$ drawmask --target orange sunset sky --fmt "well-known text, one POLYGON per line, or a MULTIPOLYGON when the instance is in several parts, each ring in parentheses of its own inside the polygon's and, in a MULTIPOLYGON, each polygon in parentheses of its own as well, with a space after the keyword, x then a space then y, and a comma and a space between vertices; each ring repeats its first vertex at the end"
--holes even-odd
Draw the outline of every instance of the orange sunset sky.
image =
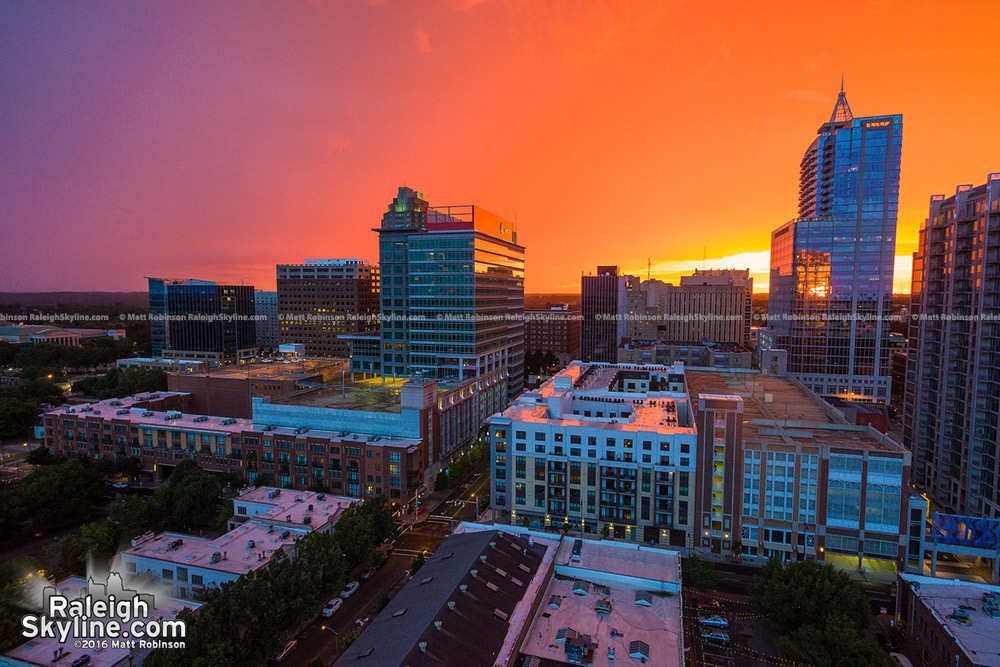
POLYGON ((147 3, 4 2, 0 29, 4 52, 0 69, 0 137, 5 155, 0 173, 0 290, 143 290, 143 276, 196 277, 274 288, 276 264, 320 257, 378 258, 374 228, 400 184, 421 190, 432 205, 474 203, 517 222, 519 241, 527 247, 527 292, 576 292, 581 272, 614 263, 630 272, 668 279, 702 265, 753 269, 757 291, 766 290, 770 232, 796 212, 799 160, 834 106, 842 75, 854 115, 903 114, 903 141, 896 272, 896 290, 909 291, 909 260, 932 193, 952 194, 957 184, 978 184, 1000 169, 1000 91, 996 41, 1000 33, 1000 2, 869 1, 865 2, 595 2, 496 0, 147 3))

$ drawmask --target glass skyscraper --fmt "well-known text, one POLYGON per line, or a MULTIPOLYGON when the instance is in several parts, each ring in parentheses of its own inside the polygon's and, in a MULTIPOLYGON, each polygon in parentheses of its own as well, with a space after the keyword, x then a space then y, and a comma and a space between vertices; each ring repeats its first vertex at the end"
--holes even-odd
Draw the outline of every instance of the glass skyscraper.
POLYGON ((761 334, 761 347, 788 350, 788 371, 816 392, 888 403, 890 388, 890 352, 888 343, 898 199, 902 130, 901 115, 854 117, 842 90, 829 121, 822 125, 800 164, 799 216, 772 232, 768 329, 761 334))
POLYGON ((419 192, 403 187, 384 214, 379 231, 381 282, 381 374, 398 377, 419 376, 441 380, 461 380, 480 377, 506 367, 508 396, 514 397, 523 389, 524 324, 524 247, 517 245, 513 224, 477 206, 430 207, 419 192))

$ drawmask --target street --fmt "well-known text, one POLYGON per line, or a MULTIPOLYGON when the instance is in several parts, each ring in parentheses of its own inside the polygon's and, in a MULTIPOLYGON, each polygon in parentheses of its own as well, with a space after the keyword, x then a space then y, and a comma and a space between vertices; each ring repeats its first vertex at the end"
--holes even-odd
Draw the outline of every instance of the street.
MULTIPOLYGON (((474 521, 477 517, 476 504, 482 510, 489 491, 489 476, 487 471, 479 470, 452 491, 433 509, 426 513, 415 523, 402 522, 402 532, 391 544, 392 550, 383 566, 367 580, 361 580, 358 590, 328 619, 319 614, 296 638, 299 646, 282 661, 290 667, 304 667, 317 658, 324 666, 333 663, 345 648, 340 640, 352 630, 361 631, 377 615, 380 602, 385 597, 391 598, 407 581, 407 574, 414 558, 421 553, 431 555, 461 521, 474 521)), ((328 600, 338 595, 340 591, 331 591, 328 600)))

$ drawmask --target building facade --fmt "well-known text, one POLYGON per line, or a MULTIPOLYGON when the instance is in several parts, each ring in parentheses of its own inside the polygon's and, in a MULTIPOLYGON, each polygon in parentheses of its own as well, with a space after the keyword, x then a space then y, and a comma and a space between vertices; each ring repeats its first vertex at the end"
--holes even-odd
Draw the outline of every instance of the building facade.
POLYGON ((751 338, 753 280, 748 270, 695 270, 691 276, 682 276, 678 286, 655 279, 638 282, 638 289, 628 292, 632 298, 626 329, 626 336, 633 339, 695 343, 710 342, 725 344, 747 345, 751 338))
POLYGON ((620 275, 618 266, 598 266, 596 275, 585 275, 581 277, 581 340, 580 349, 582 361, 614 363, 618 346, 626 334, 626 327, 629 302, 629 289, 636 290, 639 280, 634 276, 620 275))
POLYGON ((631 366, 574 362, 532 392, 526 392, 515 404, 490 420, 493 508, 508 522, 542 526, 565 525, 571 530, 643 541, 685 546, 692 518, 696 458, 696 439, 681 366, 631 366))
POLYGON ((346 334, 378 333, 379 327, 379 267, 361 259, 306 259, 303 264, 277 264, 277 308, 280 319, 280 343, 304 343, 306 355, 347 358, 350 352, 349 342, 339 337, 346 334))
POLYGON ((800 164, 799 216, 772 232, 768 329, 760 334, 760 347, 788 350, 788 371, 816 392, 888 403, 890 394, 889 323, 897 215, 902 129, 901 115, 854 118, 842 90, 830 119, 822 125, 800 164))
POLYGON ((525 353, 544 353, 551 352, 556 358, 561 367, 567 365, 572 361, 580 358, 581 312, 579 308, 572 308, 567 303, 543 309, 525 311, 525 353))
POLYGON ((990 174, 986 183, 977 187, 959 186, 954 197, 932 196, 929 216, 920 232, 918 249, 914 256, 903 419, 905 443, 914 453, 914 483, 948 512, 1000 519, 997 415, 1000 410, 1000 323, 994 316, 1000 306, 1000 174, 990 174))
POLYGON ((617 350, 617 364, 644 364, 671 365, 679 362, 688 367, 706 367, 751 369, 754 354, 748 347, 738 344, 692 343, 686 343, 625 339, 617 350))
POLYGON ((477 206, 430 207, 420 192, 401 187, 378 227, 381 279, 381 374, 395 378, 416 376, 451 381, 486 376, 499 370, 505 374, 509 397, 517 396, 523 388, 524 323, 524 248, 518 244, 513 224, 477 206))
POLYGON ((149 288, 152 356, 159 357, 203 360, 211 362, 225 362, 253 357, 257 353, 254 287, 250 286, 225 284, 201 280, 148 278, 149 288))
POLYGON ((256 323, 257 347, 275 349, 279 344, 279 326, 277 302, 277 292, 262 291, 258 290, 254 292, 256 314, 258 318, 256 323))

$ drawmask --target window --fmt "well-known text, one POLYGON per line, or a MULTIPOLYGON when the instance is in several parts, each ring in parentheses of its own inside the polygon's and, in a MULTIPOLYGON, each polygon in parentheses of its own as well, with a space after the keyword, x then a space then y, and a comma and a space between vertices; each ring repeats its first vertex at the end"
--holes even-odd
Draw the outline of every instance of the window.
POLYGON ((192 585, 199 586, 203 585, 203 575, 193 574, 190 576, 192 585))

